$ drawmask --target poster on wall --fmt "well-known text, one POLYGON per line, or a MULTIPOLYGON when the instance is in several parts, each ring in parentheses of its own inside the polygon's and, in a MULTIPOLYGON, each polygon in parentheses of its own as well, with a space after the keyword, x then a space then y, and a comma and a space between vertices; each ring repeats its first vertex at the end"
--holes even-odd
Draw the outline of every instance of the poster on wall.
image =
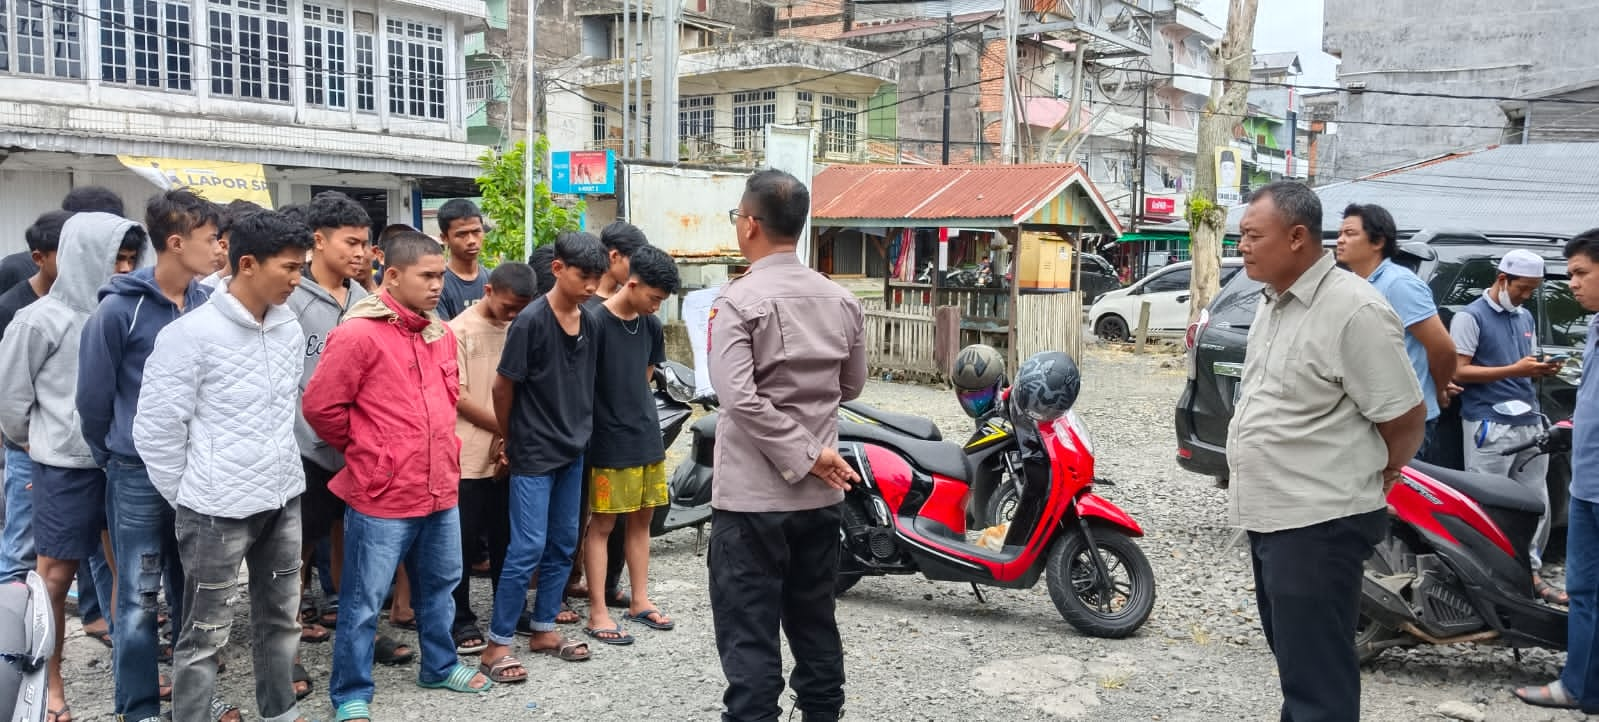
POLYGON ((557 194, 580 195, 615 193, 614 156, 611 150, 600 151, 559 151, 551 154, 551 192, 557 194))
POLYGON ((1216 197, 1218 205, 1226 208, 1242 204, 1241 187, 1242 165, 1240 152, 1237 148, 1224 147, 1217 149, 1215 157, 1217 185, 1216 197))
POLYGON ((132 172, 163 190, 186 188, 214 203, 225 204, 235 200, 249 201, 267 209, 274 207, 262 165, 255 163, 177 159, 170 158, 118 155, 118 161, 132 172))

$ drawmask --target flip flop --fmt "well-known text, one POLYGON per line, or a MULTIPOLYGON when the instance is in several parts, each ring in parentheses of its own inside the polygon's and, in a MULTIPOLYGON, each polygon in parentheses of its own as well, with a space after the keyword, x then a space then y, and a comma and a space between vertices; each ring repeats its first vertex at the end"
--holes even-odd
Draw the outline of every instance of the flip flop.
POLYGON ((418 686, 427 689, 445 689, 456 692, 471 694, 479 694, 487 691, 496 683, 484 673, 485 681, 482 687, 475 688, 471 686, 472 680, 480 674, 480 670, 458 663, 444 680, 433 682, 426 682, 419 679, 418 686))
POLYGON ((318 618, 322 626, 326 627, 330 629, 336 627, 339 611, 339 604, 337 598, 325 604, 318 618))
POLYGON ((296 685, 302 683, 306 685, 304 692, 296 691, 296 700, 303 700, 311 695, 314 691, 314 683, 305 667, 299 663, 294 663, 292 670, 292 674, 291 683, 296 685))
MULTIPOLYGON (((214 722, 221 722, 230 713, 240 711, 238 707, 230 704, 217 697, 213 697, 210 704, 210 719, 214 722)), ((242 722, 242 712, 239 715, 242 722)))
POLYGON ((399 652, 399 648, 410 646, 401 643, 385 635, 379 635, 376 639, 374 646, 374 658, 378 663, 391 666, 405 665, 416 659, 416 651, 413 649, 403 654, 399 652))
POLYGON ((1524 687, 1515 689, 1513 694, 1524 703, 1535 706, 1560 709, 1580 709, 1580 702, 1572 697, 1564 689, 1561 681, 1557 680, 1549 684, 1538 687, 1524 687))
POLYGON ((1536 593, 1541 600, 1547 603, 1564 606, 1569 605, 1569 596, 1566 591, 1553 586, 1546 581, 1540 580, 1535 586, 1536 593))
POLYGON ((313 622, 314 623, 302 623, 301 643, 318 644, 325 643, 332 639, 332 631, 313 622))
POLYGON ((633 637, 622 629, 621 625, 618 623, 610 628, 602 628, 584 627, 583 632, 588 636, 603 643, 618 646, 625 646, 632 645, 635 641, 633 637))
POLYGON ((491 682, 502 684, 513 684, 527 681, 528 676, 524 667, 521 662, 511 655, 505 655, 491 665, 486 663, 480 664, 478 671, 488 677, 491 682), (518 676, 510 676, 506 673, 514 669, 523 670, 523 674, 518 676))
POLYGON ((372 722, 372 717, 368 702, 360 700, 349 700, 337 707, 335 714, 335 722, 348 722, 352 720, 365 720, 372 722))
POLYGON ((665 631, 669 631, 675 628, 675 621, 669 621, 662 622, 651 619, 651 615, 662 618, 667 616, 655 609, 648 609, 636 614, 627 613, 623 615, 627 621, 641 624, 656 630, 665 631))
POLYGON ((61 708, 47 711, 47 718, 48 722, 72 722, 70 705, 63 705, 61 708))
POLYGON ((86 636, 99 642, 109 649, 114 647, 112 636, 109 629, 93 631, 84 630, 86 636))
POLYGON ((555 620, 557 624, 576 624, 581 622, 582 618, 573 608, 568 605, 563 605, 555 620))
POLYGON ((457 655, 475 655, 480 654, 487 649, 488 643, 481 630, 471 624, 455 630, 453 634, 453 640, 457 647, 457 655))
POLYGON ((410 631, 418 631, 416 616, 411 618, 406 620, 397 620, 391 617, 389 620, 390 625, 399 629, 410 631))
POLYGON ((536 649, 529 649, 533 653, 555 657, 563 661, 575 662, 588 661, 592 656, 587 643, 567 637, 563 637, 558 645, 552 648, 536 649))

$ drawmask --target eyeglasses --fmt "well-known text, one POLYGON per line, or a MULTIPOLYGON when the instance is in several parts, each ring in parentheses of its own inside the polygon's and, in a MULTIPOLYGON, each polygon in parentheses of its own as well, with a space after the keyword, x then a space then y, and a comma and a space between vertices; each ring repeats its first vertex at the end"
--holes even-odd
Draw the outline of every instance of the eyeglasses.
POLYGON ((728 211, 728 216, 730 224, 737 225, 737 218, 741 216, 757 222, 761 221, 762 218, 745 213, 736 208, 728 211))

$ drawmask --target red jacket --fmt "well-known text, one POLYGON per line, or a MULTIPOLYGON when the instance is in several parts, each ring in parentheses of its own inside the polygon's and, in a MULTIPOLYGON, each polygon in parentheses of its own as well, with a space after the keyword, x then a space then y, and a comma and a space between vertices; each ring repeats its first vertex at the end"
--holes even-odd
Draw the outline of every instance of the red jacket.
POLYGON ((347 465, 329 483, 330 490, 359 513, 378 518, 415 518, 456 507, 458 498, 460 441, 455 432, 459 388, 455 338, 449 328, 430 312, 425 318, 403 307, 386 292, 361 300, 348 311, 344 320, 329 336, 322 356, 303 396, 303 409, 306 420, 319 437, 346 455, 347 465))

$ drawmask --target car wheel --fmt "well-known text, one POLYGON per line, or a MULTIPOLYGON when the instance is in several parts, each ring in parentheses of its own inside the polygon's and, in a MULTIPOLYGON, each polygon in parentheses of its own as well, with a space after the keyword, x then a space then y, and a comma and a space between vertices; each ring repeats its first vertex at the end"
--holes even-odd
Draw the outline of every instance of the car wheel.
POLYGON ((1130 339, 1130 333, 1126 320, 1116 314, 1107 314, 1098 321, 1095 328, 1096 335, 1105 341, 1122 342, 1130 339))

